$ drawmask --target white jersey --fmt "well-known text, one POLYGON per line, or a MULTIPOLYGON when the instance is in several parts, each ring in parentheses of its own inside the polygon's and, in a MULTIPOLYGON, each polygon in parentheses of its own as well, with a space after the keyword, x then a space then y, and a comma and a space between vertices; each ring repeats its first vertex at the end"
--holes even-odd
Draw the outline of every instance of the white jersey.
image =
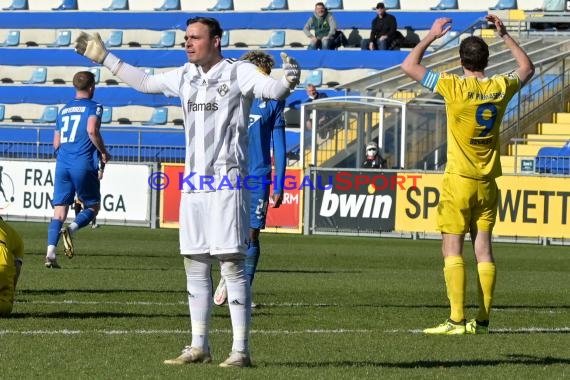
POLYGON ((270 99, 285 99, 290 93, 290 88, 284 79, 279 81, 263 73, 254 65, 249 62, 230 59, 222 59, 205 74, 199 65, 188 63, 181 67, 167 72, 149 76, 137 68, 122 61, 111 53, 105 58, 104 65, 123 81, 138 90, 147 93, 162 93, 168 96, 180 98, 183 110, 186 144, 185 175, 180 186, 184 192, 205 191, 212 191, 219 188, 229 180, 232 186, 236 186, 235 180, 238 175, 244 178, 248 173, 247 157, 248 143, 248 120, 251 104, 254 97, 270 99), (205 185, 203 181, 215 180, 214 184, 205 185))
POLYGON ((177 69, 148 78, 157 85, 166 96, 180 97, 183 111, 186 141, 185 176, 182 188, 186 192, 211 190, 211 186, 204 185, 204 178, 214 176, 216 183, 223 177, 247 176, 248 122, 249 111, 255 93, 260 94, 262 89, 270 78, 262 73, 251 63, 229 59, 222 59, 205 74, 199 66, 189 63, 177 69))

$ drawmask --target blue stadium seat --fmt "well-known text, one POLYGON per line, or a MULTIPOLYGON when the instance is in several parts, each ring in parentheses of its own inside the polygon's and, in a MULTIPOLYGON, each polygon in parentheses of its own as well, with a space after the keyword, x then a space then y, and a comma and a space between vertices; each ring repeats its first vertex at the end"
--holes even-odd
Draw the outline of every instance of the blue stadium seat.
POLYGON ((123 31, 119 30, 116 30, 112 31, 108 39, 105 43, 105 46, 109 48, 110 47, 119 47, 122 45, 123 35, 123 31))
POLYGON ((311 70, 310 74, 308 75, 303 84, 303 88, 304 87, 309 84, 313 84, 314 86, 318 87, 322 86, 323 82, 323 74, 322 70, 311 70))
POLYGON ((11 47, 18 46, 20 42, 20 31, 16 30, 10 30, 7 35, 5 41, 0 44, 0 46, 5 47, 11 47))
POLYGON ((180 0, 165 0, 163 4, 158 8, 154 8, 155 11, 164 11, 181 10, 181 7, 180 0))
POLYGON ((544 147, 540 148, 535 159, 535 171, 541 173, 561 174, 566 175, 570 174, 570 140, 562 147, 544 147))
POLYGON ((142 125, 164 125, 167 123, 168 113, 168 109, 165 107, 161 107, 159 108, 155 108, 155 109, 151 117, 148 121, 144 122, 142 122, 142 125))
POLYGON ((456 0, 440 0, 439 4, 437 6, 429 8, 432 10, 443 10, 454 9, 458 9, 458 1, 456 0))
POLYGON ((234 7, 233 0, 218 0, 216 4, 212 8, 208 8, 208 11, 221 11, 234 10, 234 7))
POLYGON ((41 84, 46 82, 47 78, 47 67, 38 67, 33 71, 31 76, 30 79, 22 82, 24 84, 41 84))
POLYGON ((102 9, 105 11, 109 11, 124 10, 129 10, 129 5, 128 0, 112 0, 112 2, 110 6, 102 9))
POLYGON ((106 124, 111 123, 112 119, 112 107, 106 106, 103 107, 103 112, 101 118, 101 122, 102 124, 106 124))
POLYGON ((400 0, 385 0, 384 2, 386 10, 387 9, 401 9, 400 0))
POLYGON ((63 31, 59 31, 56 40, 52 43, 47 45, 47 47, 66 47, 70 45, 71 41, 71 31, 69 30, 61 30, 63 31))
POLYGON ((261 10, 265 11, 282 10, 288 10, 288 4, 287 0, 272 0, 268 6, 266 7, 261 8, 261 10))
POLYGON ((28 0, 12 0, 12 4, 8 7, 2 9, 4 10, 29 10, 28 0))
POLYGON ((56 106, 46 106, 44 109, 43 114, 40 119, 35 119, 34 118, 33 123, 55 123, 57 119, 58 113, 58 107, 56 106))
POLYGON ((543 10, 547 12, 562 12, 565 10, 566 2, 565 0, 544 0, 543 5, 544 9, 543 10))
POLYGON ((285 31, 273 31, 267 43, 264 44, 259 47, 263 48, 268 48, 283 47, 285 44, 285 31))
POLYGON ((343 1, 341 0, 327 0, 325 3, 325 7, 330 10, 335 10, 333 9, 342 10, 343 8, 343 1))
POLYGON ((174 31, 163 31, 163 32, 160 39, 158 43, 154 44, 150 44, 151 48, 169 48, 174 46, 175 44, 176 32, 174 31))
POLYGON ((56 8, 52 8, 52 10, 56 11, 71 10, 78 10, 78 5, 77 0, 63 0, 61 4, 57 7, 56 8))
POLYGON ((0 121, 3 121, 5 116, 5 105, 0 105, 0 121))
POLYGON ((221 47, 225 47, 229 46, 229 32, 228 30, 224 30, 221 39, 221 47))
POLYGON ((100 67, 91 67, 88 71, 94 74, 95 78, 95 84, 98 84, 100 80, 100 67))
POLYGON ((497 4, 493 7, 490 7, 489 10, 507 10, 518 9, 517 0, 499 0, 497 4))

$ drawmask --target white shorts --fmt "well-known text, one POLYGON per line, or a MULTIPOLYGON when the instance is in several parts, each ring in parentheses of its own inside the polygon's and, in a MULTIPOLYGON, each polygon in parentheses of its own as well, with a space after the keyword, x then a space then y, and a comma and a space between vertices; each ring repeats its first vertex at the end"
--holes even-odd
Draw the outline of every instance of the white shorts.
POLYGON ((245 255, 247 251, 247 244, 249 221, 247 216, 249 211, 249 194, 247 190, 226 189, 210 192, 182 193, 180 204, 180 228, 179 232, 180 240, 180 251, 182 255, 208 254, 217 255, 232 253, 240 253, 245 255))

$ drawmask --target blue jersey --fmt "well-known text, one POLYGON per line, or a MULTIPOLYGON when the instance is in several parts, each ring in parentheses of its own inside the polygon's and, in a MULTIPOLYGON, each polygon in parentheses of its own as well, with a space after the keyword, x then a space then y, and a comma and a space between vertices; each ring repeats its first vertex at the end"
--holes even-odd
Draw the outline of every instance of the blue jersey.
POLYGON ((283 115, 285 101, 254 99, 251 109, 249 119, 249 175, 260 178, 260 179, 271 174, 272 167, 271 156, 272 140, 273 142, 273 155, 275 162, 277 180, 274 184, 274 193, 281 194, 282 192, 286 166, 286 160, 285 151, 286 147, 285 134, 285 123, 283 115))
POLYGON ((101 118, 103 108, 101 104, 89 99, 75 99, 65 105, 59 113, 57 120, 56 129, 60 134, 60 145, 57 154, 57 165, 61 167, 89 170, 98 170, 98 153, 97 149, 90 139, 87 131, 88 119, 93 116, 101 118))

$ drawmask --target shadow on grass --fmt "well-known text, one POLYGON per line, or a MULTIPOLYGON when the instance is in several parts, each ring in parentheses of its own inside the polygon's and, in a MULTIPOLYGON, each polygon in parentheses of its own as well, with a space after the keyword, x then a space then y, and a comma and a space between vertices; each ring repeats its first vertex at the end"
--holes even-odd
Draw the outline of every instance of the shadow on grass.
POLYGON ((391 368, 414 369, 422 368, 426 369, 433 368, 451 368, 508 365, 534 365, 532 366, 566 365, 570 364, 570 359, 553 357, 548 356, 544 357, 539 357, 524 355, 511 354, 507 355, 505 359, 489 359, 461 360, 451 361, 421 360, 409 362, 394 363, 374 361, 349 361, 327 362, 317 362, 313 363, 301 362, 267 363, 271 365, 300 368, 324 368, 328 367, 339 368, 362 367, 378 367, 391 368))
MULTIPOLYGON (((81 250, 77 257, 96 258, 108 257, 114 260, 124 257, 141 258, 177 259, 182 257, 177 251, 176 253, 178 256, 173 255, 172 257, 166 256, 163 254, 151 254, 141 253, 137 251, 133 251, 132 253, 122 251, 118 253, 103 253, 99 251, 93 252, 81 250)), ((39 256, 43 259, 46 255, 45 251, 40 252, 38 251, 33 251, 31 252, 26 252, 27 257, 39 256)), ((62 251, 58 257, 64 258, 62 251)))
POLYGON ((323 274, 346 273, 361 273, 361 271, 347 270, 313 270, 293 269, 289 270, 283 269, 261 269, 256 271, 256 273, 292 273, 315 274, 323 274))

